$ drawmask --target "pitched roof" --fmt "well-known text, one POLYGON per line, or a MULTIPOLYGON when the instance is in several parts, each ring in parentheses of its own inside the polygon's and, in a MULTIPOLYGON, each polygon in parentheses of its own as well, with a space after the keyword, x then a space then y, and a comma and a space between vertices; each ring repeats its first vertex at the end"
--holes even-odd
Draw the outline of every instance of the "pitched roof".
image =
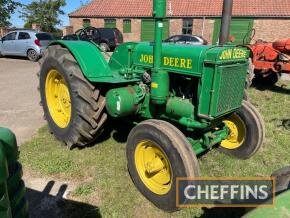
MULTIPOLYGON (((152 11, 152 4, 153 0, 93 0, 91 3, 69 14, 70 17, 151 17, 152 11)), ((290 0, 234 0, 233 16, 269 17, 290 17, 290 0)), ((167 0, 167 14, 176 17, 193 17, 210 16, 212 17, 221 16, 223 0, 167 0), (171 8, 172 14, 168 14, 171 8)))

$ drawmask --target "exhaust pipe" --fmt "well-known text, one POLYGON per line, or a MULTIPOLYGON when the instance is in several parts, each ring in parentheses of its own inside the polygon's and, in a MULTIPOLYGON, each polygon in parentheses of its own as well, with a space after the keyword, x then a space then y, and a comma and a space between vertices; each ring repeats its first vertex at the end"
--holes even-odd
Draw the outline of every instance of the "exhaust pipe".
POLYGON ((230 27, 232 17, 233 1, 234 0, 223 0, 223 6, 222 17, 220 33, 219 40, 219 45, 221 45, 221 46, 225 44, 229 41, 230 27))

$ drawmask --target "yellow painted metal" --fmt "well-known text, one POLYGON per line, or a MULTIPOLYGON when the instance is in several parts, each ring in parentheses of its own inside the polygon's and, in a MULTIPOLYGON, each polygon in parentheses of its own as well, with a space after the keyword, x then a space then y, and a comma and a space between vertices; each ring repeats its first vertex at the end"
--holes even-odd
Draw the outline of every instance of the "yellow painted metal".
POLYGON ((68 125, 70 121, 71 115, 71 100, 68 87, 66 82, 63 76, 55 69, 51 69, 48 73, 46 79, 45 86, 45 90, 46 100, 50 115, 57 126, 61 128, 66 128, 68 125))
POLYGON ((140 178, 144 184, 149 190, 158 195, 165 195, 170 191, 173 180, 172 177, 172 171, 170 163, 168 158, 162 149, 157 145, 153 142, 149 140, 142 140, 137 146, 135 152, 135 166, 140 178))
POLYGON ((246 135, 246 127, 243 121, 240 117, 235 114, 223 121, 230 131, 228 138, 226 139, 221 142, 221 146, 227 149, 236 149, 240 147, 243 143, 245 141, 246 135))

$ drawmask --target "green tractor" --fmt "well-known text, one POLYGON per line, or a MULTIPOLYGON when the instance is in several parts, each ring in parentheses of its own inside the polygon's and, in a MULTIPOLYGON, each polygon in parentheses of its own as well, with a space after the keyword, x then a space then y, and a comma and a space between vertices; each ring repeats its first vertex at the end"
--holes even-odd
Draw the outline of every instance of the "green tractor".
POLYGON ((25 197, 26 191, 25 185, 22 179, 22 167, 18 160, 19 154, 15 135, 8 129, 0 127, 0 218, 29 218, 28 209, 28 203, 25 197))
POLYGON ((252 104, 244 100, 244 91, 248 65, 248 50, 230 45, 208 46, 196 46, 169 44, 162 44, 162 32, 166 15, 166 0, 153 0, 153 16, 155 20, 155 42, 125 43, 117 48, 108 62, 107 62, 97 46, 90 42, 74 41, 55 41, 50 45, 41 61, 41 69, 39 74, 41 101, 48 126, 57 139, 63 142, 70 148, 85 146, 95 141, 102 133, 104 124, 110 120, 123 119, 132 123, 136 126, 131 130, 127 140, 127 158, 129 172, 134 183, 141 193, 158 207, 167 211, 176 211, 176 177, 188 177, 192 178, 200 176, 199 166, 197 156, 215 147, 222 152, 240 159, 246 159, 254 155, 263 144, 264 136, 264 125, 261 117, 252 104))

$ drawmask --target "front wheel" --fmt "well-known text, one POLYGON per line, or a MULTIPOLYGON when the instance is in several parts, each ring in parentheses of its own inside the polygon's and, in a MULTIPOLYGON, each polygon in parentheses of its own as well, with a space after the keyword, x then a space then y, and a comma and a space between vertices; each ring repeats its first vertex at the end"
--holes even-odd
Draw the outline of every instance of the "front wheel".
POLYGON ((191 146, 185 136, 175 127, 167 122, 159 120, 147 120, 134 127, 129 135, 127 145, 127 150, 128 170, 135 185, 143 195, 159 208, 166 211, 173 211, 177 210, 176 203, 176 177, 182 177, 193 178, 199 176, 199 166, 196 156, 193 151, 191 146))
POLYGON ((241 159, 245 159, 249 158, 255 154, 259 150, 263 143, 265 135, 265 129, 263 120, 259 112, 255 109, 253 105, 247 101, 243 101, 242 106, 238 111, 229 117, 224 120, 225 125, 229 128, 229 135, 227 139, 223 140, 218 148, 218 150, 224 153, 237 158, 241 159))

